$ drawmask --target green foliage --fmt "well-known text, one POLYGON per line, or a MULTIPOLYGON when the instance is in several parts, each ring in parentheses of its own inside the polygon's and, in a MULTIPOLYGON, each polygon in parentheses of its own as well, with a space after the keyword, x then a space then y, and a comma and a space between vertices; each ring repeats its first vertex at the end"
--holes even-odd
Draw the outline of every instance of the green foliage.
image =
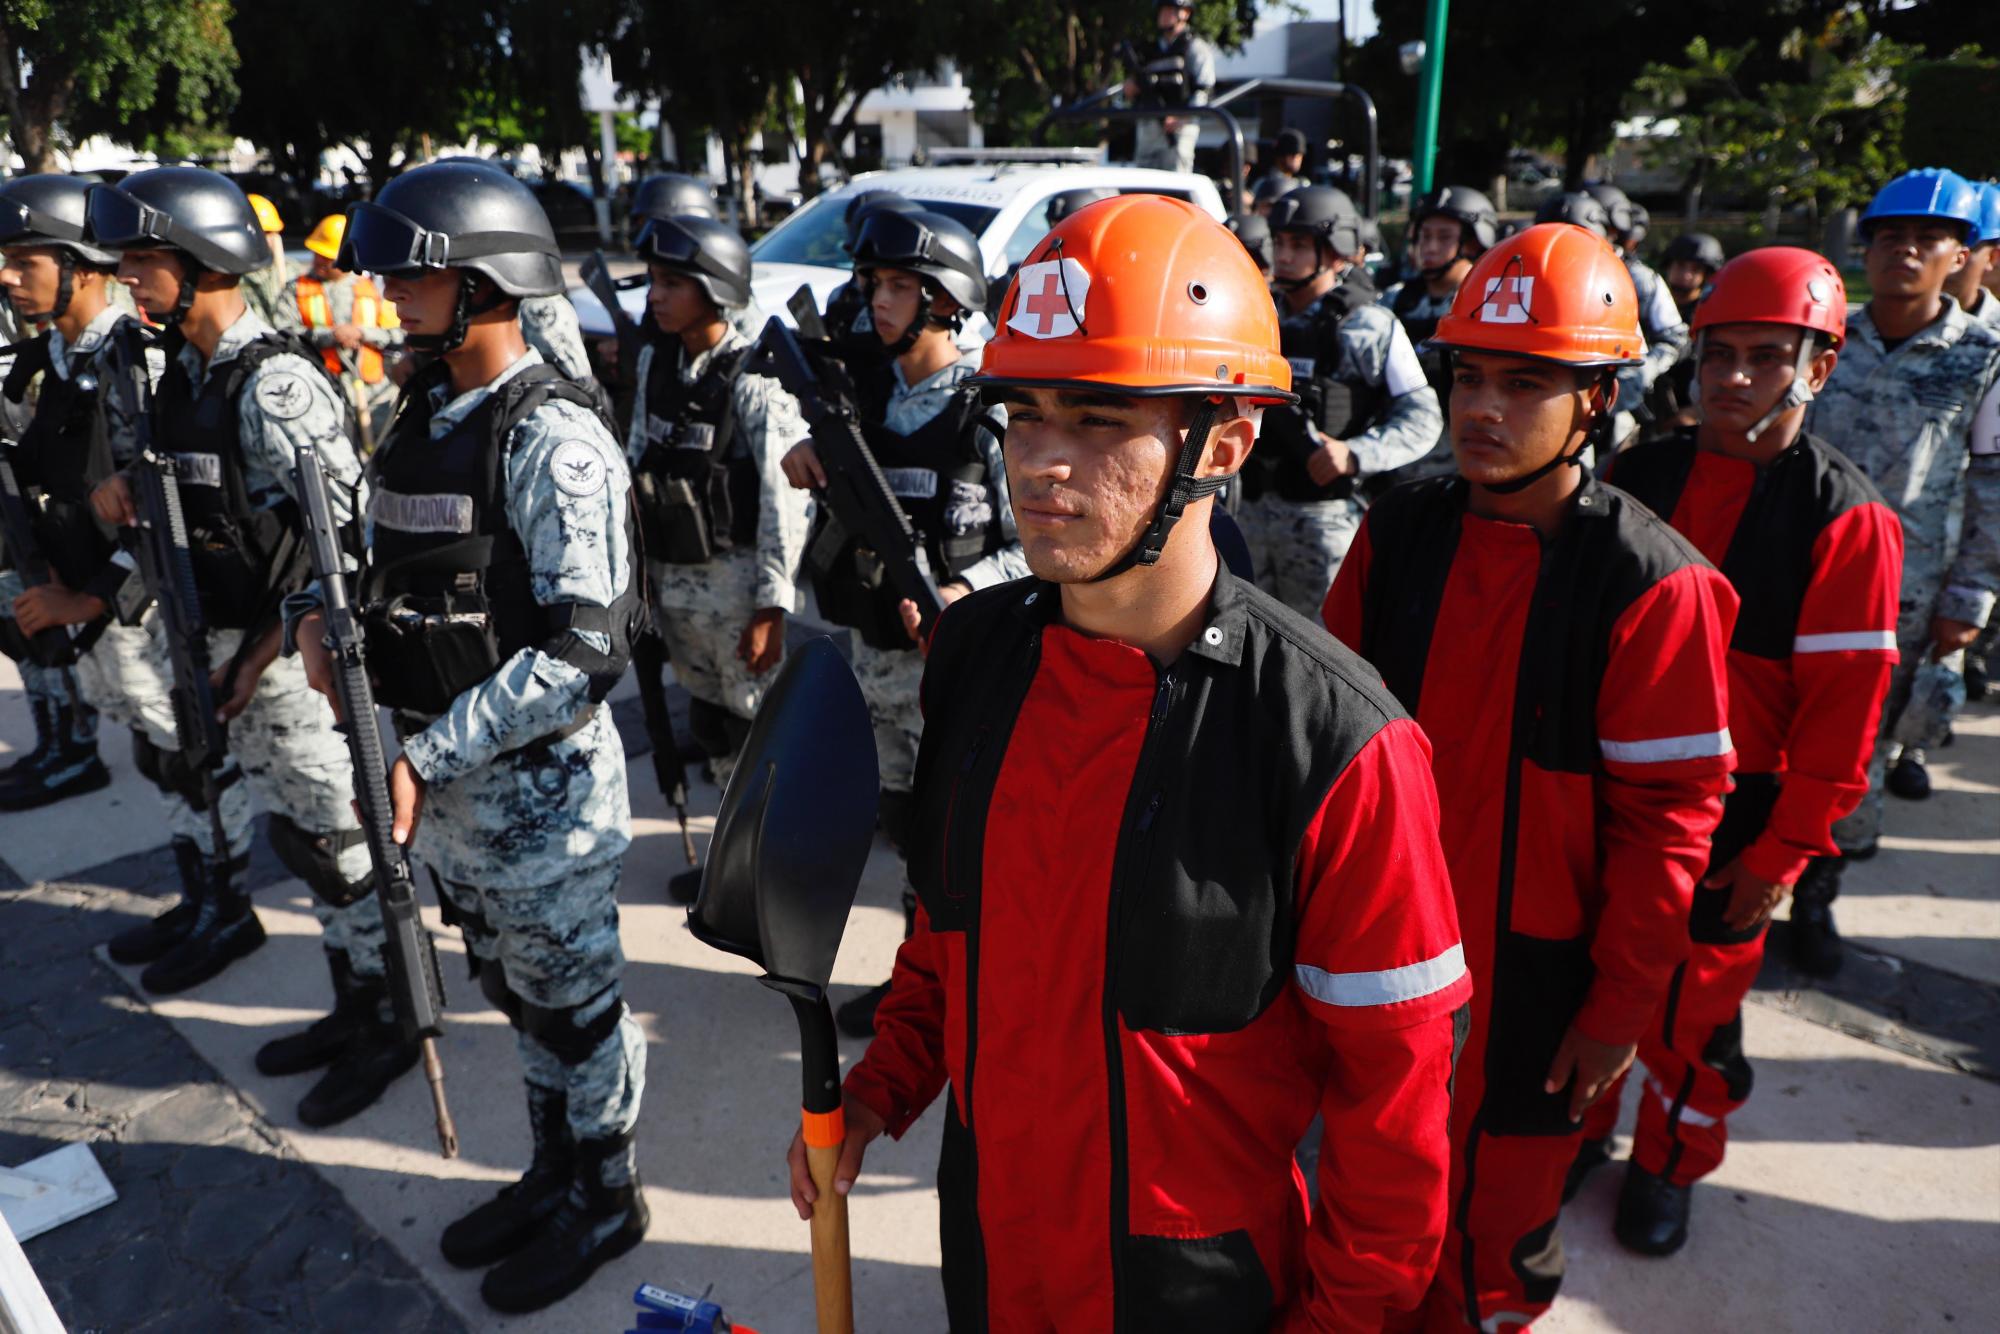
POLYGON ((1947 165, 1967 176, 1984 179, 2000 178, 2000 141, 1992 133, 1978 131, 1968 109, 2000 107, 2000 60, 1978 59, 1968 52, 1949 60, 1916 62, 1908 67, 1908 93, 1903 148, 1912 164, 1947 165))

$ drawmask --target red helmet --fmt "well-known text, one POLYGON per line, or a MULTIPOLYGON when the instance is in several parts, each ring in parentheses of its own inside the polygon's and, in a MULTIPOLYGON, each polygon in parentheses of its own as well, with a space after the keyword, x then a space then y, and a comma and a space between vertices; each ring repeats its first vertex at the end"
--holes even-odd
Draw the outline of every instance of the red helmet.
POLYGON ((1745 323, 1770 323, 1800 327, 1827 335, 1837 349, 1844 343, 1846 314, 1845 286, 1837 267, 1813 251, 1787 246, 1771 246, 1749 251, 1728 262, 1715 274, 1709 294, 1696 309, 1691 327, 1694 332, 1718 325, 1745 323))
POLYGON ((1560 222, 1535 225, 1498 243, 1477 261, 1430 340, 1432 346, 1453 350, 1510 354, 1583 368, 1638 364, 1644 353, 1636 293, 1624 262, 1605 240, 1580 226, 1560 222))

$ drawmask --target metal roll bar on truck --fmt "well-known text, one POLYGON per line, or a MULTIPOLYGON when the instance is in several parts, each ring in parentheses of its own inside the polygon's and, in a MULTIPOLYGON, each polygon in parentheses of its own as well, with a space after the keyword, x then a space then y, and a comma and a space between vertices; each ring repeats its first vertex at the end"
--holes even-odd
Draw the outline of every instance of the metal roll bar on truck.
POLYGON ((1172 118, 1209 120, 1219 125, 1224 132, 1228 174, 1223 183, 1231 213, 1244 212, 1243 185, 1246 143, 1240 122, 1229 106, 1249 98, 1312 98, 1353 101, 1363 120, 1363 175, 1357 207, 1365 218, 1377 217, 1380 176, 1379 127, 1377 110, 1371 96, 1360 86, 1338 82, 1259 76, 1229 89, 1204 105, 1175 108, 1146 108, 1106 105, 1123 85, 1115 85, 1067 107, 1055 107, 1036 129, 1036 144, 1045 144, 1051 125, 1089 121, 1132 122, 1172 118))

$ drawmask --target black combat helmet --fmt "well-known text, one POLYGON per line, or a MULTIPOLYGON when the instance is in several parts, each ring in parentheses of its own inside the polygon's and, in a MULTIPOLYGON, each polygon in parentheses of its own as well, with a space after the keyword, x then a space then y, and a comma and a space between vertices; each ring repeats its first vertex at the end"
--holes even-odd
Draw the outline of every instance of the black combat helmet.
POLYGON ((681 173, 662 173, 647 177, 634 188, 631 201, 631 211, 635 232, 646 222, 654 219, 690 215, 714 218, 718 213, 712 191, 707 183, 693 176, 681 173))
POLYGON ((1121 192, 1113 187, 1100 186, 1074 189, 1061 192, 1051 197, 1046 206, 1046 224, 1051 227, 1071 214, 1090 204, 1106 199, 1118 197, 1121 192))
POLYGON ((1244 246, 1263 273, 1269 274, 1273 264, 1271 234, 1267 218, 1254 214, 1238 214, 1230 217, 1225 224, 1244 246))
POLYGON ((1304 182, 1295 177, 1274 170, 1257 180, 1252 191, 1252 205, 1274 204, 1287 194, 1304 186, 1304 182))
POLYGON ((905 213, 876 208, 864 217, 853 250, 855 270, 864 272, 878 268, 893 268, 914 272, 952 298, 965 311, 984 311, 988 298, 988 282, 977 240, 967 228, 949 216, 925 211, 905 213))
POLYGON ((1713 235, 1701 232, 1684 232, 1673 239, 1665 249, 1663 263, 1670 265, 1679 261, 1688 261, 1704 266, 1712 274, 1721 269, 1727 260, 1721 242, 1713 235))
POLYGON ((910 214, 924 211, 920 204, 893 190, 872 188, 859 192, 848 199, 845 205, 843 219, 846 236, 846 247, 851 254, 858 237, 861 224, 870 213, 881 210, 910 214))
POLYGON ((1351 258, 1363 252, 1362 220, 1352 201, 1341 191, 1331 186, 1303 186, 1282 196, 1272 208, 1267 220, 1271 233, 1300 232, 1312 235, 1340 257, 1351 258))
POLYGON ((18 177, 0 184, 0 246, 55 248, 97 267, 114 267, 119 259, 115 251, 86 241, 89 183, 75 176, 42 174, 18 177))
POLYGON ((170 250, 179 252, 199 268, 240 277, 272 263, 271 250, 247 196, 235 183, 214 171, 191 167, 162 167, 134 173, 115 185, 99 184, 88 187, 89 241, 106 250, 170 250))
POLYGON ((1610 240, 1611 222, 1604 206, 1590 194, 1582 192, 1568 192, 1548 197, 1538 208, 1535 217, 1535 223, 1563 222, 1583 227, 1606 240, 1610 240))
POLYGON ((1637 212, 1633 203, 1621 188, 1608 182, 1592 182, 1584 185, 1584 191, 1604 207, 1611 233, 1615 236, 1622 236, 1632 232, 1637 224, 1637 212))
POLYGON ((1419 198, 1410 215, 1411 235, 1429 217, 1446 217, 1461 223, 1464 237, 1462 248, 1471 250, 1467 258, 1475 258, 1498 243, 1498 212, 1489 198, 1483 193, 1468 187, 1447 185, 1436 189, 1419 198))
POLYGON ((645 261, 692 277, 717 309, 743 307, 750 303, 752 263, 748 246, 736 231, 714 218, 686 215, 648 221, 635 241, 636 252, 645 261))
POLYGON ((564 290, 558 246, 548 217, 529 188, 496 166, 459 158, 419 166, 392 179, 374 200, 351 207, 337 267, 385 275, 461 268, 483 275, 508 297, 550 296, 564 290))

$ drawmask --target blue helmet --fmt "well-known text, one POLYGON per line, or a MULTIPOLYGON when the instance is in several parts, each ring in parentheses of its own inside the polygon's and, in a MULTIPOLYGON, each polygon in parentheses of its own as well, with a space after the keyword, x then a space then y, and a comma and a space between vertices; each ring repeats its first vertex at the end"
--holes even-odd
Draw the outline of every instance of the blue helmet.
POLYGON ((1977 184, 1980 191, 1980 223, 1975 244, 2000 243, 2000 183, 1985 182, 1977 184))
POLYGON ((1875 221, 1890 218, 1927 217, 1954 221, 1964 228, 1967 242, 1974 242, 1981 229, 1981 192, 1978 186, 1949 169, 1920 168, 1905 173, 1883 186, 1861 217, 1861 230, 1865 236, 1875 221))

